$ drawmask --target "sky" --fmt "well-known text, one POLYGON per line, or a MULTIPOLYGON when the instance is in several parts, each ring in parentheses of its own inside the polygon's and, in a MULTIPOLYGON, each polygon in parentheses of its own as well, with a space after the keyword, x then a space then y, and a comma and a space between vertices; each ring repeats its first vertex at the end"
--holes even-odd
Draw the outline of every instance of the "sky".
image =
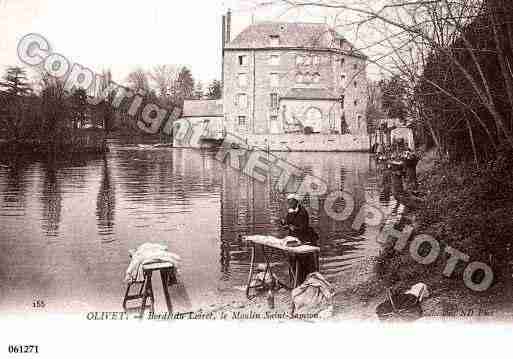
POLYGON ((255 7, 256 0, 188 0, 184 1, 168 0, 93 0, 83 1, 61 0, 0 0, 0 68, 20 63, 16 54, 17 43, 27 33, 39 33, 49 41, 52 50, 63 55, 71 61, 89 67, 98 72, 110 67, 117 82, 124 83, 128 72, 139 66, 149 69, 158 64, 186 65, 192 69, 193 76, 205 83, 221 78, 221 17, 228 9, 232 9, 232 38, 253 21, 273 20, 323 22, 328 20, 329 14, 316 9, 288 10, 282 6, 263 5, 255 7))

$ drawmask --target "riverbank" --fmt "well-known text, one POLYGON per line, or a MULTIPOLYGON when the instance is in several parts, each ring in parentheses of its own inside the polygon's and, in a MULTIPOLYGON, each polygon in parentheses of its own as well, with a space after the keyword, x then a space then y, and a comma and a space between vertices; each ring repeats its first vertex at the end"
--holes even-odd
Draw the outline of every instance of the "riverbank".
POLYGON ((36 158, 49 155, 57 155, 64 158, 76 155, 87 154, 102 154, 109 151, 103 130, 89 129, 83 129, 79 130, 71 130, 69 133, 63 134, 57 139, 43 139, 39 138, 14 140, 0 140, 0 152, 6 155, 27 155, 36 158))
MULTIPOLYGON (((495 161, 477 166, 472 163, 453 163, 442 161, 435 161, 432 154, 419 163, 419 191, 425 195, 422 205, 414 209, 408 209, 396 229, 401 230, 408 224, 414 228, 410 241, 418 234, 429 234, 440 243, 441 253, 433 263, 428 265, 418 263, 413 259, 407 246, 401 253, 390 246, 385 247, 376 262, 374 277, 365 283, 341 293, 346 302, 362 303, 362 310, 366 303, 378 304, 383 300, 386 287, 401 291, 418 282, 428 283, 431 294, 422 304, 425 318, 436 317, 478 320, 510 321, 513 317, 512 259, 511 244, 513 229, 513 180, 511 176, 513 165, 513 153, 503 151, 495 161), (468 256, 467 262, 480 261, 487 264, 492 268, 494 279, 491 285, 483 291, 469 290, 462 277, 467 263, 460 261, 450 275, 444 274, 449 256, 442 251, 449 246, 468 256)), ((474 276, 472 280, 478 283, 484 277, 474 276)))

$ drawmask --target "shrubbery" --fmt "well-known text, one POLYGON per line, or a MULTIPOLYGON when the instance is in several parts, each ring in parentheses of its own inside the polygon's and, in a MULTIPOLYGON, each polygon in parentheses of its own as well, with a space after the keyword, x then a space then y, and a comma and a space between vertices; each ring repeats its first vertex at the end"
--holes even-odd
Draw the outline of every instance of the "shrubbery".
POLYGON ((412 259, 406 247, 400 254, 390 248, 385 249, 377 265, 378 276, 389 286, 403 286, 418 281, 423 281, 435 286, 453 280, 461 281, 464 265, 460 262, 450 279, 442 275, 448 256, 442 249, 448 245, 470 256, 470 261, 481 261, 490 265, 494 272, 497 284, 504 283, 504 279, 511 277, 510 262, 513 258, 512 244, 513 236, 513 150, 504 150, 499 153, 496 160, 489 162, 478 167, 474 164, 463 163, 439 162, 429 171, 421 177, 420 188, 426 195, 426 203, 415 212, 417 225, 416 234, 430 234, 440 242, 442 250, 437 260, 431 265, 418 264, 412 259))

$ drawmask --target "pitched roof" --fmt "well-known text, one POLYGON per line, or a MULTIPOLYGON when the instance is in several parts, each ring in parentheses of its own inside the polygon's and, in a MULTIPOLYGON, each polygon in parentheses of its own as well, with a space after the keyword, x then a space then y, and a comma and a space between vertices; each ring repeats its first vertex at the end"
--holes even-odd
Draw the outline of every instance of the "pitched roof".
POLYGON ((223 116, 223 104, 221 100, 185 100, 184 104, 182 117, 212 117, 223 116))
MULTIPOLYGON (((340 45, 340 40, 344 40, 351 50, 353 46, 333 29, 326 24, 322 23, 308 23, 266 22, 262 22, 251 25, 246 28, 230 42, 224 48, 229 49, 264 48, 309 48, 341 50, 340 45), (279 42, 277 46, 272 46, 270 38, 273 36, 279 36, 279 42)), ((364 57, 362 53, 353 49, 352 55, 364 57)))
POLYGON ((280 98, 285 99, 300 99, 304 100, 308 99, 313 100, 340 100, 341 97, 333 92, 325 89, 313 88, 291 88, 285 95, 280 98))

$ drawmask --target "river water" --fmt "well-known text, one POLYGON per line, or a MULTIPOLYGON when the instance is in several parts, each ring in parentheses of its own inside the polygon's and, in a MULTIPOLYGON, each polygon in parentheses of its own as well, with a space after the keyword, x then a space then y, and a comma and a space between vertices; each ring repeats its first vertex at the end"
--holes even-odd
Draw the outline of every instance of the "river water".
MULTIPOLYGON (((276 222, 285 215, 284 194, 273 191, 274 175, 262 184, 217 161, 214 152, 185 149, 157 148, 147 145, 129 145, 114 141, 107 156, 60 161, 31 161, 24 159, 2 159, 0 167, 0 313, 26 313, 34 311, 34 301, 44 301, 44 311, 54 313, 111 310, 120 311, 125 286, 122 281, 129 262, 128 250, 146 242, 165 243, 182 258, 180 272, 182 297, 194 308, 215 300, 219 291, 242 287, 245 283, 249 266, 249 250, 239 241, 239 234, 261 234, 286 235, 276 222)), ((343 190, 351 194, 355 203, 354 213, 345 221, 332 220, 321 207, 306 202, 312 225, 321 236, 321 273, 331 281, 363 259, 376 254, 379 247, 374 239, 375 229, 365 227, 355 230, 350 226, 364 202, 379 207, 389 221, 396 220, 403 209, 390 194, 389 186, 379 178, 372 155, 363 153, 275 153, 281 158, 308 173, 322 178, 331 190, 343 190)), ((164 302, 156 292, 156 302, 164 302)))

